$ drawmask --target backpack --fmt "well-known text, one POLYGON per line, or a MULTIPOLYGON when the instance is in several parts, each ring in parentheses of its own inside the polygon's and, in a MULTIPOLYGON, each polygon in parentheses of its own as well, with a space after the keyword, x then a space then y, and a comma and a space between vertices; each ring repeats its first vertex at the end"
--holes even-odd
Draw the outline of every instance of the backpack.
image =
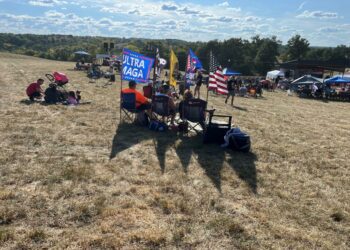
POLYGON ((136 119, 135 121, 138 125, 147 127, 148 125, 149 127, 149 119, 146 113, 145 112, 141 112, 136 114, 136 119))
POLYGON ((149 129, 151 130, 160 132, 164 132, 168 130, 168 126, 165 123, 157 121, 151 121, 149 125, 149 129))
POLYGON ((234 150, 242 151, 245 152, 249 152, 250 150, 251 145, 250 136, 246 133, 242 131, 238 128, 233 128, 226 133, 225 137, 225 141, 228 147, 234 150))

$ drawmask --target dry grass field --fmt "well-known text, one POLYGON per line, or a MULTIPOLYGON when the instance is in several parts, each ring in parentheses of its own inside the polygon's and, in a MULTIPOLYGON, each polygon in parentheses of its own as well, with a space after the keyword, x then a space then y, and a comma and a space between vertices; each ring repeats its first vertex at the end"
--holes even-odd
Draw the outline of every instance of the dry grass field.
POLYGON ((220 114, 232 114, 236 125, 251 135, 253 148, 250 153, 225 151, 216 145, 202 145, 200 136, 192 135, 183 138, 171 132, 159 133, 129 124, 119 126, 119 99, 120 83, 104 86, 105 79, 91 84, 83 72, 73 71, 74 63, 59 62, 3 53, 0 59, 0 249, 7 249, 208 249, 350 249, 350 103, 326 102, 289 97, 283 92, 265 93, 262 99, 235 98, 235 108, 224 104, 223 97, 210 96, 209 107, 215 107, 220 114), (24 101, 26 84, 54 70, 65 72, 70 78, 69 89, 82 91, 83 99, 93 101, 88 105, 72 107, 60 105, 45 106, 38 103, 30 105, 24 101))

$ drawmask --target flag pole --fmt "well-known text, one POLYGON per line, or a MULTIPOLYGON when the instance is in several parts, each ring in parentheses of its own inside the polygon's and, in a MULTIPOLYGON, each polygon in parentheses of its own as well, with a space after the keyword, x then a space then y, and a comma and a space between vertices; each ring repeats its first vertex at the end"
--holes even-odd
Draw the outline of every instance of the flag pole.
MULTIPOLYGON (((122 120, 122 97, 123 81, 123 64, 124 54, 123 52, 122 62, 122 66, 120 74, 121 85, 119 86, 121 86, 120 89, 120 122, 119 120, 120 124, 122 120)), ((124 50, 123 51, 124 53, 124 50)))
MULTIPOLYGON (((209 92, 209 80, 208 78, 207 89, 206 101, 208 104, 209 92)), ((209 74, 210 76, 210 71, 209 74)), ((209 79, 209 76, 208 77, 209 79)))
POLYGON ((120 123, 122 119, 122 93, 123 85, 122 74, 121 77, 121 83, 120 87, 121 85, 120 90, 120 123))
POLYGON ((157 79, 156 75, 156 71, 158 66, 157 51, 157 48, 156 48, 155 52, 154 56, 155 54, 154 67, 153 76, 152 91, 152 97, 155 93, 156 79, 157 79))
POLYGON ((211 63, 211 56, 212 52, 210 49, 209 62, 209 72, 207 86, 207 92, 206 101, 208 104, 209 93, 209 89, 210 75, 211 65, 210 67, 211 63))

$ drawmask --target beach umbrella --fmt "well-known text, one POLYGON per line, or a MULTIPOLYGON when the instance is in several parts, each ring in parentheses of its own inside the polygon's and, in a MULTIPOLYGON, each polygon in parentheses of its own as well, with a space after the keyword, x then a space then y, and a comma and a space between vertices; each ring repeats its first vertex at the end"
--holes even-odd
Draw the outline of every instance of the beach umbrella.
POLYGON ((82 51, 77 51, 75 52, 74 53, 74 54, 79 55, 85 56, 89 56, 90 54, 88 52, 82 51))

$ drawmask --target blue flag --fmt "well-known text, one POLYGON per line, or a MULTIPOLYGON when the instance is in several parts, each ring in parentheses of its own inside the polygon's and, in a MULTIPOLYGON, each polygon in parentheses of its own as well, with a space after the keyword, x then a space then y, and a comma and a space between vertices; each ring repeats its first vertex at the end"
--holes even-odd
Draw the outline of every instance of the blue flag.
POLYGON ((122 75, 122 80, 126 80, 129 81, 133 80, 137 82, 143 83, 147 83, 149 81, 150 77, 150 73, 154 63, 154 59, 152 58, 145 57, 144 55, 134 52, 128 49, 124 48, 123 51, 122 75))
POLYGON ((190 63, 192 67, 190 68, 199 69, 203 69, 202 64, 198 58, 192 50, 190 48, 189 53, 191 59, 189 60, 191 60, 190 63))

